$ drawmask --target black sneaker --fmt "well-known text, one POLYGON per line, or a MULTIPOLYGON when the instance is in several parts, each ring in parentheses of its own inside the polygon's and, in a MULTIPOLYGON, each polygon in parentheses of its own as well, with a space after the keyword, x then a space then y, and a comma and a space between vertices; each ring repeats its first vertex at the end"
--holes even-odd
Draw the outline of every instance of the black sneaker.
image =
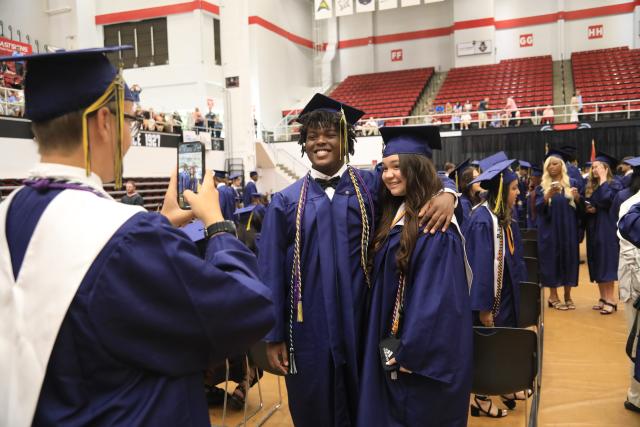
POLYGON ((206 399, 209 406, 216 406, 224 404, 225 393, 226 394, 224 390, 220 388, 211 386, 205 386, 206 399))
POLYGON ((624 405, 625 409, 635 412, 640 413, 640 407, 637 406, 633 404, 627 400, 627 401, 624 402, 624 405))

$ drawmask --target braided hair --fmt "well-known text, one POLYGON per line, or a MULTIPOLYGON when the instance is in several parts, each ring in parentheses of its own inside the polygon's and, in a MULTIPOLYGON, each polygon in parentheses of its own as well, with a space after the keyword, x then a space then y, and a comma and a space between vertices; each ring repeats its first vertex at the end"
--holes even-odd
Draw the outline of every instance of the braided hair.
MULTIPOLYGON (((339 132, 340 128, 341 113, 321 110, 314 110, 299 117, 297 120, 302 126, 300 130, 300 136, 298 143, 301 147, 301 153, 303 157, 305 154, 305 147, 307 135, 309 129, 323 129, 332 128, 339 132)), ((346 122, 347 131, 348 151, 350 155, 354 155, 354 148, 356 136, 355 127, 351 124, 346 122)))

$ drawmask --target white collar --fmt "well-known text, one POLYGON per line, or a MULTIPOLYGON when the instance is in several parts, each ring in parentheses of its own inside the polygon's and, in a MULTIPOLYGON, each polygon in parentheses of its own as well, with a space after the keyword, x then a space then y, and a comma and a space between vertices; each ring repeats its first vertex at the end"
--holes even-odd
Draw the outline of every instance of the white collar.
POLYGON ((227 184, 221 183, 220 182, 217 186, 217 188, 220 188, 225 186, 227 184))
POLYGON ((404 222, 405 218, 404 214, 405 212, 405 202, 402 202, 400 206, 399 206, 395 216, 394 215, 394 220, 400 216, 402 217, 394 224, 394 228, 396 226, 404 226, 404 222))
POLYGON ((625 177, 626 176, 633 174, 633 168, 629 170, 625 173, 625 177))
POLYGON ((45 163, 39 162, 30 170, 28 175, 30 179, 37 178, 51 178, 67 180, 72 183, 77 183, 87 186, 104 194, 108 195, 104 189, 102 180, 98 175, 93 172, 87 177, 85 169, 77 167, 55 163, 45 163))
POLYGON ((341 177, 347 169, 348 165, 345 163, 339 170, 337 173, 331 176, 326 175, 312 168, 310 171, 311 177, 314 179, 323 179, 328 180, 335 177, 341 177))

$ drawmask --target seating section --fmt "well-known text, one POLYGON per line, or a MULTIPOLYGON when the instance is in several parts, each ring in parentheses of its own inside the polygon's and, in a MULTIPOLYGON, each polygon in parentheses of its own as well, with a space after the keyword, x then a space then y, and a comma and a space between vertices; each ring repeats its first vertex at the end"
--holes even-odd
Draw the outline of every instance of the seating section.
MULTIPOLYGON (((575 88, 580 90, 583 98, 583 103, 598 102, 608 102, 620 100, 640 99, 640 49, 631 50, 626 47, 622 47, 573 53, 571 57, 574 83, 575 88)), ((599 111, 604 112, 613 111, 627 108, 627 103, 620 104, 609 104, 600 106, 599 111)), ((585 113, 595 112, 595 106, 587 106, 583 107, 585 113)), ((640 109, 640 103, 632 103, 631 108, 640 109)))
MULTIPOLYGON (((507 97, 512 96, 519 108, 540 107, 553 103, 553 68, 551 56, 534 57, 503 60, 497 64, 456 68, 450 70, 444 82, 433 103, 434 107, 443 106, 448 102, 454 105, 457 101, 463 106, 468 99, 476 111, 479 100, 489 97, 489 109, 501 109, 505 106, 507 97)), ((521 117, 531 116, 531 111, 521 111, 521 117)))
POLYGON ((335 99, 365 111, 365 117, 385 118, 410 115, 424 89, 435 72, 432 67, 415 69, 348 76, 329 96, 335 99))
MULTIPOLYGON (((124 178, 123 183, 130 179, 136 182, 137 192, 143 197, 146 209, 150 211, 160 210, 167 189, 169 178, 147 177, 137 177, 135 178, 124 178)), ((21 179, 0 179, 0 192, 3 198, 16 188, 23 184, 21 179)), ((116 191, 112 182, 111 184, 105 184, 104 188, 114 199, 119 200, 126 192, 124 189, 116 191)))

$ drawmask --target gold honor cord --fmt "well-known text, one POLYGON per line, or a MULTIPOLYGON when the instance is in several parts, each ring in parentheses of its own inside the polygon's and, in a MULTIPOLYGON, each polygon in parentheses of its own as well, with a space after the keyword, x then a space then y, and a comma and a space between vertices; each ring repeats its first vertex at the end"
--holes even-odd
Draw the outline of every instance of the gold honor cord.
POLYGON ((500 173, 500 178, 497 196, 496 199, 496 204, 494 210, 493 209, 494 214, 498 215, 501 211, 502 213, 504 203, 503 202, 503 173, 500 173))
POLYGON ((124 80, 119 72, 113 81, 106 90, 95 102, 85 109, 82 116, 82 139, 85 161, 85 167, 86 175, 90 176, 91 172, 90 149, 88 130, 88 116, 105 106, 115 98, 116 103, 117 133, 117 139, 115 149, 114 167, 115 181, 114 185, 116 189, 122 188, 122 143, 124 140, 124 80))

